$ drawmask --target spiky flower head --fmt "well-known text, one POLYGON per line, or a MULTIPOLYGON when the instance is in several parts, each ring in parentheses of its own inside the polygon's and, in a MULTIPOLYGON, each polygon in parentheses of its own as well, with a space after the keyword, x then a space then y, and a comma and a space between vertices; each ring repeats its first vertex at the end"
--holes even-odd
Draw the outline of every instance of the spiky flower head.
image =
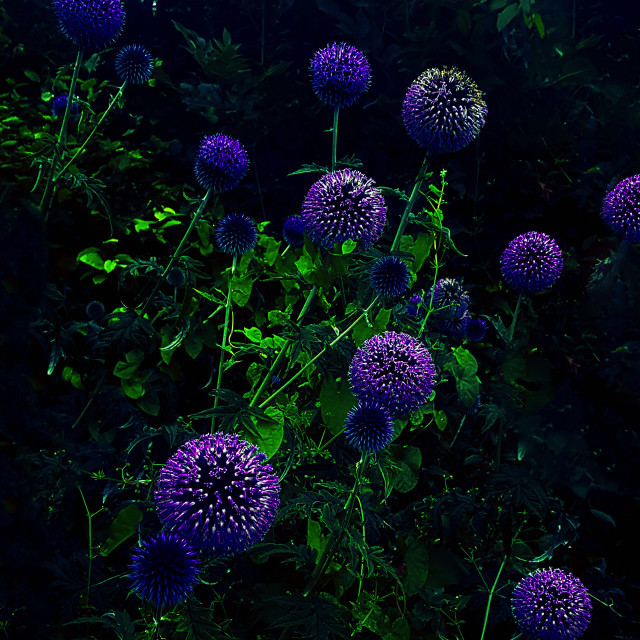
POLYGON ((414 316, 418 315, 419 310, 422 310, 423 292, 414 294, 407 303, 407 315, 414 316))
POLYGON ((515 290, 526 293, 535 293, 540 292, 552 286, 560 275, 563 264, 561 252, 555 240, 546 234, 532 231, 517 236, 510 242, 501 257, 501 270, 506 283, 515 290))
POLYGON ((357 450, 372 452, 381 450, 387 446, 393 437, 393 420, 389 411, 384 405, 376 401, 363 400, 348 413, 344 425, 346 442, 357 450))
POLYGON ((160 472, 155 497, 159 517, 166 528, 180 535, 195 548, 204 552, 221 554, 242 552, 260 540, 265 534, 274 520, 279 502, 279 480, 262 452, 236 434, 213 433, 187 442, 169 459, 160 472))
POLYGON ((454 152, 466 146, 478 136, 485 122, 487 109, 482 93, 474 82, 465 73, 454 68, 432 68, 425 71, 410 85, 403 104, 403 120, 409 136, 422 147, 434 153, 443 153, 454 152))
POLYGON ((461 340, 465 335, 465 327, 469 318, 469 314, 466 310, 463 315, 459 315, 451 317, 444 317, 437 320, 437 328, 445 337, 461 340))
POLYGON ((179 288, 185 283, 186 279, 186 275, 183 270, 177 267, 172 267, 169 271, 166 276, 166 280, 168 284, 175 288, 179 288))
POLYGON ((128 576, 134 591, 142 598, 156 607, 162 608, 173 605, 187 598, 198 579, 199 567, 196 551, 179 536, 171 533, 161 533, 144 541, 132 552, 128 576))
POLYGON ((484 337, 487 330, 487 325, 485 321, 480 318, 473 318, 470 316, 466 316, 464 324, 464 333, 468 340, 472 342, 480 342, 484 337))
POLYGON ((290 216, 285 221, 283 227, 283 237, 285 241, 288 244, 293 247, 301 247, 304 243, 304 237, 305 223, 302 217, 298 216, 290 216))
POLYGON ((102 302, 95 300, 88 303, 85 309, 85 313, 90 320, 97 321, 101 319, 105 314, 105 308, 102 302))
POLYGON ((341 243, 349 239, 362 242, 364 248, 368 248, 381 236, 385 223, 387 209, 382 194, 374 185, 374 181, 357 170, 343 169, 323 176, 310 188, 302 207, 302 217, 305 223, 305 230, 312 241, 330 250, 337 243, 341 243))
POLYGON ((434 318, 440 321, 448 319, 461 318, 467 311, 469 303, 469 295, 462 285, 457 279, 449 278, 443 278, 438 280, 431 288, 427 296, 427 300, 431 300, 434 311, 434 318))
POLYGON ((63 34, 67 37, 79 48, 86 48, 92 50, 98 50, 102 49, 115 40, 121 33, 125 20, 125 12, 121 0, 54 0, 60 28, 63 34))
POLYGON ((571 574, 556 568, 539 569, 522 579, 514 589, 511 603, 514 619, 524 634, 533 640, 573 640, 583 635, 590 621, 591 609, 591 601, 588 593, 581 581, 571 574))
POLYGON ((194 171, 197 179, 201 186, 219 193, 226 192, 236 187, 247 171, 248 165, 248 155, 242 144, 235 138, 222 134, 205 137, 202 141, 194 165, 194 171))
POLYGON ((153 66, 153 61, 151 55, 143 46, 136 44, 127 45, 120 49, 115 58, 115 65, 116 71, 121 80, 130 84, 143 84, 150 78, 153 66))
POLYGON ((379 295, 388 298, 395 298, 405 293, 409 286, 411 278, 409 270, 405 262, 393 256, 385 256, 376 260, 370 271, 370 285, 372 290, 379 295))
MULTIPOLYGON (((55 96, 52 103, 52 112, 54 117, 63 117, 68 101, 68 94, 60 94, 55 96)), ((78 103, 74 100, 72 103, 70 110, 70 114, 73 116, 78 115, 79 111, 78 103)))
POLYGON ((405 333, 388 331, 381 335, 377 335, 364 342, 356 352, 349 367, 349 379, 353 393, 360 401, 367 400, 377 401, 386 407, 394 418, 406 415, 422 406, 433 390, 435 371, 431 355, 426 347, 417 339, 405 333))
POLYGON ((354 47, 343 42, 331 44, 315 53, 311 61, 310 68, 312 75, 312 86, 321 101, 330 106, 337 107, 346 107, 351 105, 369 88, 371 77, 371 68, 364 54, 354 47))
POLYGON ((255 223, 246 215, 239 213, 231 213, 220 220, 215 232, 215 237, 219 248, 226 253, 237 256, 244 254, 254 248, 257 242, 258 233, 255 223))
POLYGON ((627 243, 640 243, 640 175, 634 175, 621 181, 610 191, 606 195, 603 202, 601 213, 604 220, 615 233, 623 236, 627 243))

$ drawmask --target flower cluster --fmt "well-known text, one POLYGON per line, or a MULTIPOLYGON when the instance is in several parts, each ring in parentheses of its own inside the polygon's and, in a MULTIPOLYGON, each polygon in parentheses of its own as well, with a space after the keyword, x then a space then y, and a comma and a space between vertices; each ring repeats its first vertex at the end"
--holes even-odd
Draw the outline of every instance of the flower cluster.
POLYGON ((55 0, 55 6, 61 31, 67 37, 78 47, 93 50, 102 49, 115 40, 120 34, 123 28, 125 20, 125 13, 121 0, 55 0))
POLYGON ((606 195, 603 202, 601 212, 603 219, 615 233, 623 236, 627 243, 640 243, 640 175, 634 175, 621 181, 610 191, 606 195))
POLYGON ((227 192, 235 188, 246 173, 248 166, 248 155, 241 143, 235 138, 221 134, 205 137, 202 141, 194 163, 194 170, 197 180, 203 188, 212 190, 219 193, 227 192))
POLYGON ((420 341, 405 333, 387 332, 382 335, 377 335, 364 342, 354 355, 349 370, 349 378, 353 393, 360 400, 374 400, 385 406, 393 417, 400 417, 418 409, 424 404, 433 390, 435 371, 431 355, 428 350, 420 341))

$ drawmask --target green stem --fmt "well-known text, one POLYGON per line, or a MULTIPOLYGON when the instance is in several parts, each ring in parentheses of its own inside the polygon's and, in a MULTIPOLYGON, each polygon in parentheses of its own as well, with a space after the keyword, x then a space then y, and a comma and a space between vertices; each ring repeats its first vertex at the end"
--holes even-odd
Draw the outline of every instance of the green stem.
POLYGON ((408 222, 409 216, 418 197, 421 185, 426 173, 427 167, 427 158, 426 155, 419 171, 411 194, 406 206, 390 250, 393 251, 397 250, 404 231, 408 222))
POLYGON ((343 331, 330 343, 326 346, 305 365, 291 378, 280 387, 271 395, 258 406, 262 408, 266 405, 276 396, 289 386, 309 367, 328 350, 330 349, 356 326, 362 318, 366 316, 367 314, 377 301, 379 297, 377 294, 374 299, 366 309, 343 331))
MULTIPOLYGON (((233 257, 231 270, 231 274, 228 285, 228 290, 225 308, 225 316, 219 363, 217 377, 216 390, 219 390, 221 386, 223 367, 225 357, 228 332, 228 328, 231 308, 232 304, 231 298, 233 286, 233 281, 237 263, 237 254, 234 254, 233 257)), ((211 423, 211 432, 213 433, 215 422, 215 415, 213 415, 211 423)), ((218 404, 218 396, 216 395, 214 399, 214 410, 218 404)))
POLYGON ((102 508, 92 514, 89 509, 80 485, 78 488, 83 502, 88 520, 88 534, 89 544, 88 567, 87 590, 87 600, 86 607, 89 608, 92 570, 92 518, 100 512, 102 508))
POLYGON ((339 108, 337 105, 334 109, 333 121, 332 138, 332 146, 331 167, 331 171, 334 172, 336 167, 337 159, 337 140, 338 128, 339 112, 339 108))
POLYGON ((67 102, 59 134, 57 143, 54 148, 54 152, 45 189, 39 207, 46 221, 48 214, 48 210, 53 196, 54 184, 54 177, 56 172, 59 156, 63 147, 66 145, 67 135, 67 128, 70 116, 76 84, 83 56, 83 48, 80 48, 78 51, 71 78, 67 102))
POLYGON ((199 220, 213 189, 209 188, 202 200, 197 211, 194 216, 188 228, 171 258, 167 266, 161 276, 157 281, 151 293, 145 302, 139 314, 142 316, 151 302, 168 273, 175 263, 179 255, 191 234, 195 226, 199 220))
POLYGON ((111 101, 106 110, 102 115, 91 132, 82 145, 75 153, 73 156, 60 171, 55 178, 55 181, 59 179, 76 158, 86 147, 86 146, 92 138, 118 99, 122 94, 127 83, 126 79, 114 97, 111 101))
POLYGON ((484 620, 480 640, 484 640, 491 604, 492 598, 496 588, 502 571, 506 561, 506 556, 502 562, 492 587, 489 593, 488 601, 486 606, 484 620))
POLYGON ((515 309, 513 315, 512 321, 509 332, 509 343, 512 342, 516 324, 517 317, 519 312, 523 296, 522 292, 520 292, 515 309))

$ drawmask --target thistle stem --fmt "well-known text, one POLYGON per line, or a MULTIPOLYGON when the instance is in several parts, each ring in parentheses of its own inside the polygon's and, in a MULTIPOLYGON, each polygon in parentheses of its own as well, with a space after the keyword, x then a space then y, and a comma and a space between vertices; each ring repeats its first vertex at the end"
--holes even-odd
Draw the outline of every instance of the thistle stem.
POLYGON ((511 325, 509 331, 509 343, 511 343, 513 339, 517 318, 520 308, 523 296, 522 292, 520 292, 513 314, 511 325))
POLYGON ((392 252, 397 250, 404 231, 408 222, 408 219, 419 194, 421 185, 426 173, 427 167, 427 157, 426 155, 419 171, 410 196, 404 211, 393 242, 390 251, 392 252))
POLYGON ((489 593, 488 600, 485 611, 483 626, 480 638, 480 640, 484 640, 492 599, 500 577, 502 571, 506 561, 506 556, 501 564, 494 582, 489 593))
MULTIPOLYGON (((231 271, 231 275, 229 279, 227 297, 225 307, 225 316, 222 341, 221 347, 216 386, 216 390, 219 390, 221 386, 223 367, 225 357, 228 332, 228 328, 231 308, 232 304, 231 298, 233 286, 233 281, 237 264, 237 254, 234 254, 233 257, 231 271)), ((215 415, 213 415, 211 423, 211 433, 213 433, 215 422, 215 415)), ((218 396, 216 395, 214 399, 214 410, 218 404, 218 396)))
POLYGON ((201 201, 197 211, 193 217, 188 228, 171 258, 167 266, 160 277, 157 281, 151 293, 145 302, 140 312, 142 316, 151 302, 168 273, 175 263, 179 255, 191 234, 195 226, 199 220, 212 192, 210 187, 201 201))
POLYGON ((339 112, 339 108, 337 105, 334 109, 333 119, 332 138, 332 146, 331 167, 331 171, 334 172, 336 167, 337 159, 337 140, 338 128, 339 112))
POLYGON ((75 153, 73 156, 65 165, 56 176, 54 181, 57 181, 64 173, 77 157, 86 147, 86 146, 92 138, 116 102, 122 94, 127 83, 127 81, 125 80, 112 100, 105 111, 100 118, 93 129, 80 148, 75 153))
POLYGON ((79 48, 71 77, 67 102, 57 142, 54 148, 54 152, 45 189, 39 206, 46 222, 48 215, 48 210, 53 196, 55 177, 59 156, 62 150, 62 147, 66 145, 67 135, 67 128, 70 116, 76 84, 83 56, 83 48, 79 48))

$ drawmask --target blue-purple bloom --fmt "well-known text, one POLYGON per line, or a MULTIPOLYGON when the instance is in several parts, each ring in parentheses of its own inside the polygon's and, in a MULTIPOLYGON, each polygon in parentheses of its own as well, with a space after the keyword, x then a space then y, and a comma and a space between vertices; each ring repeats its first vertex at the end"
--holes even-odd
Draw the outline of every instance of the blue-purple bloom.
POLYGON ((423 298, 423 292, 412 295, 407 304, 407 314, 411 316, 416 316, 421 309, 423 298))
POLYGON ((506 283, 515 290, 526 293, 535 293, 540 292, 552 286, 558 278, 562 270, 563 262, 561 252, 556 241, 546 234, 533 231, 518 235, 510 242, 501 257, 501 270, 506 283))
POLYGON ((263 454, 256 447, 235 434, 214 433, 205 435, 187 442, 169 459, 160 472, 155 497, 159 517, 166 528, 178 534, 199 551, 221 554, 242 552, 261 540, 274 520, 279 502, 279 485, 277 476, 263 454))
POLYGON ((246 253, 255 247, 258 235, 255 223, 246 215, 239 213, 231 213, 220 220, 215 232, 215 237, 219 248, 226 253, 237 256, 246 253))
POLYGON ((61 31, 67 37, 78 47, 93 50, 98 50, 104 48, 119 36, 123 28, 125 20, 125 12, 121 0, 54 0, 56 10, 61 31))
POLYGON ((323 176, 310 189, 301 208, 307 234, 313 242, 331 250, 335 243, 341 243, 349 239, 362 242, 365 249, 370 247, 382 234, 386 218, 387 209, 382 194, 374 185, 374 181, 358 171, 350 169, 343 169, 323 176))
POLYGON ((607 193, 602 204, 601 214, 604 220, 615 233, 623 236, 627 243, 640 243, 640 175, 634 175, 623 180, 607 193))
POLYGON ((332 107, 346 107, 352 105, 369 87, 371 76, 371 68, 364 54, 352 46, 345 43, 333 43, 315 53, 311 61, 312 83, 314 90, 322 102, 332 107))
POLYGON ((372 290, 377 294, 386 298, 395 298, 405 293, 409 286, 411 279, 409 269, 405 262, 393 256, 385 256, 376 260, 370 271, 370 285, 372 290))
POLYGON ((461 318, 467 311, 469 303, 469 295, 458 280, 450 278, 443 278, 438 280, 431 288, 427 296, 427 300, 431 300, 432 307, 434 310, 434 318, 438 320, 451 320, 455 318, 461 318))
POLYGON ((480 318, 473 318, 470 316, 466 316, 464 324, 464 333, 467 339, 472 342, 478 342, 482 340, 486 334, 487 328, 485 321, 480 318))
POLYGON ((117 54, 115 60, 115 65, 116 71, 121 80, 130 84, 143 84, 150 78, 152 71, 153 63, 151 55, 143 46, 136 44, 132 44, 123 47, 117 54))
POLYGON ((207 136, 202 141, 194 165, 194 171, 197 179, 201 186, 219 193, 226 192, 236 187, 247 171, 248 165, 248 155, 242 144, 235 138, 222 134, 218 134, 211 136, 207 136))
POLYGON ((426 347, 417 339, 405 333, 387 332, 382 335, 377 335, 364 342, 356 352, 349 367, 349 379, 353 393, 360 401, 367 400, 377 401, 386 407, 394 418, 409 414, 422 406, 433 391, 435 371, 431 355, 426 347))
POLYGON ((571 574, 556 568, 550 569, 539 569, 522 579, 514 589, 511 604, 514 618, 523 633, 532 640, 573 640, 583 635, 589 624, 592 606, 588 592, 580 580, 571 574))
POLYGON ((187 544, 180 536, 169 533, 161 533, 144 541, 132 552, 128 576, 134 590, 140 597, 149 602, 155 607, 162 608, 176 604, 188 597, 198 579, 199 567, 196 551, 187 544))
POLYGON ((432 68, 424 72, 410 85, 403 104, 403 120, 409 136, 421 146, 434 153, 443 153, 454 152, 466 146, 478 136, 485 122, 487 109, 482 93, 477 86, 465 73, 453 68, 438 69, 432 68))
MULTIPOLYGON (((54 117, 63 117, 68 101, 68 94, 60 94, 55 96, 52 103, 52 112, 54 117)), ((70 114, 73 116, 78 115, 79 111, 78 103, 74 100, 72 103, 70 110, 70 114)))
POLYGON ((95 300, 88 303, 85 309, 85 313, 90 320, 97 321, 101 319, 105 314, 105 308, 102 302, 95 300))
POLYGON ((301 216, 290 216, 284 221, 282 234, 285 241, 289 245, 293 247, 301 247, 304 243, 304 238, 305 222, 301 216))
POLYGON ((345 421, 345 438, 348 444, 357 450, 371 452, 380 451, 388 445, 393 436, 393 420, 387 408, 381 402, 364 400, 351 410, 348 414, 345 421))

